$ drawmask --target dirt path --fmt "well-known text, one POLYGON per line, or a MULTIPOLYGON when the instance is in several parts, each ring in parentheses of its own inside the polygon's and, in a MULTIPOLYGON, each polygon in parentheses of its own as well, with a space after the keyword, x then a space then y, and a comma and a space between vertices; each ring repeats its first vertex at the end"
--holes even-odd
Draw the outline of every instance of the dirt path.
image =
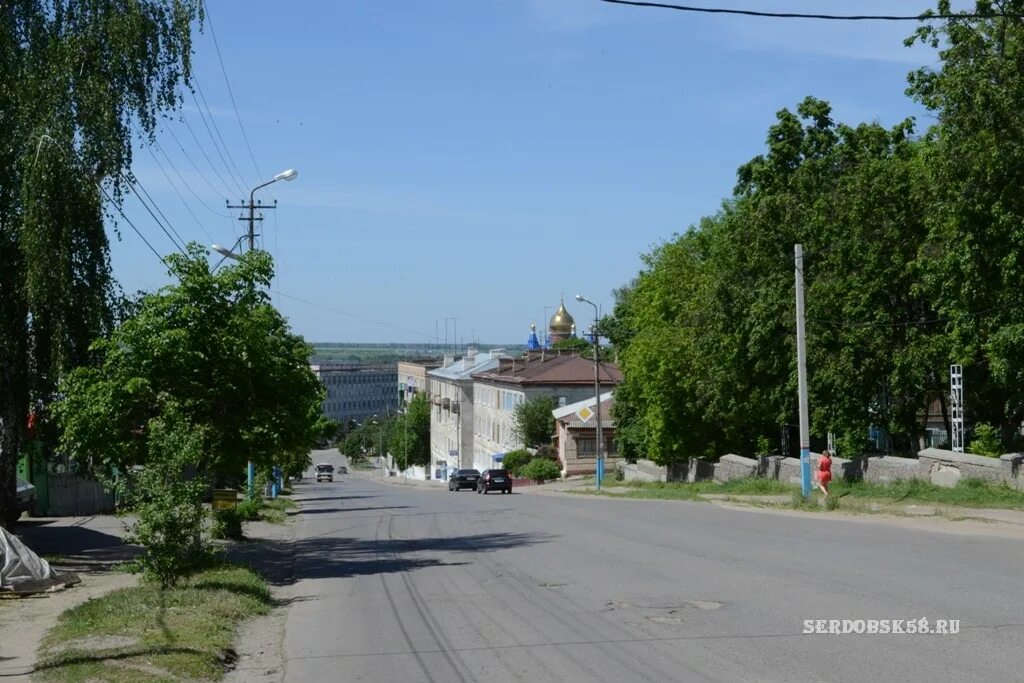
POLYGON ((36 653, 47 631, 55 625, 58 617, 63 611, 120 588, 134 586, 139 580, 138 576, 114 572, 80 573, 81 584, 61 591, 22 598, 0 598, 0 677, 5 681, 28 681, 36 660, 36 653))

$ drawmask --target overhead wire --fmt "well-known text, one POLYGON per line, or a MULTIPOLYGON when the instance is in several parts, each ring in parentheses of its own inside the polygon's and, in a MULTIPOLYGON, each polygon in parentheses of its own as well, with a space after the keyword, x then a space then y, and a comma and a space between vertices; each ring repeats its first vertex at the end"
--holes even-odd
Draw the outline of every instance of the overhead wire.
POLYGON ((344 316, 365 322, 417 335, 433 340, 435 336, 423 332, 368 318, 329 306, 284 293, 279 291, 278 295, 285 298, 312 306, 324 309, 344 316))
POLYGON ((1024 14, 998 11, 986 13, 940 13, 928 11, 917 15, 898 15, 864 14, 849 15, 791 12, 780 12, 732 8, 695 6, 637 0, 599 0, 606 3, 641 7, 665 9, 693 13, 746 16, 761 18, 829 20, 840 21, 918 21, 964 19, 1013 18, 1019 19, 1024 18, 1024 14))
POLYGON ((203 0, 203 7, 206 20, 210 28, 211 35, 215 49, 228 92, 237 121, 250 158, 259 178, 263 178, 263 174, 260 170, 240 116, 237 105, 219 46, 210 14, 207 3, 203 0))
MULTIPOLYGON (((194 91, 192 97, 202 121, 217 153, 223 164, 228 176, 236 185, 241 190, 246 184, 234 163, 226 144, 223 143, 223 139, 205 99, 201 102, 194 91)), ((198 92, 201 92, 198 80, 192 80, 198 92)))
POLYGON ((147 246, 157 257, 164 265, 170 267, 165 259, 153 246, 133 222, 125 213, 120 205, 116 203, 98 181, 96 185, 105 196, 109 204, 114 206, 133 230, 147 246))
POLYGON ((120 174, 142 205, 175 246, 183 255, 187 255, 183 240, 145 188, 134 174, 130 172, 120 174), (164 222, 158 217, 157 212, 163 218, 164 222), (140 189, 143 194, 138 194, 140 189), (145 200, 142 195, 145 194, 145 200), (149 204, 152 203, 152 209, 149 204))
MULTIPOLYGON (((170 126, 166 126, 165 129, 173 138, 186 159, 211 190, 216 194, 224 196, 223 190, 216 188, 207 176, 200 170, 198 166, 186 150, 178 137, 170 126)), ((230 194, 230 189, 228 194, 230 194)))
POLYGON ((180 181, 204 208, 216 215, 221 217, 232 218, 230 214, 219 211, 210 206, 195 190, 180 172, 158 140, 154 139, 151 144, 159 151, 180 181))
POLYGON ((201 153, 208 163, 214 174, 227 189, 226 196, 229 196, 237 190, 240 196, 245 194, 244 189, 236 183, 233 190, 230 183, 226 182, 214 163, 213 163, 188 120, 182 112, 179 118, 191 135, 201 153))
POLYGON ((196 215, 191 206, 178 189, 150 146, 146 145, 147 150, 175 193, 179 198, 185 207, 187 211, 195 221, 209 241, 212 243, 213 239, 203 223, 196 215))

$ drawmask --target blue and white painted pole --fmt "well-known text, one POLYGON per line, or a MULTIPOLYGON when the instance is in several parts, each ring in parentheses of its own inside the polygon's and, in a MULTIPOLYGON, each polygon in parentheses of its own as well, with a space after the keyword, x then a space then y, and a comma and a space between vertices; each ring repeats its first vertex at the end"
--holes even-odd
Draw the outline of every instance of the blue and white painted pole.
POLYGON ((799 409, 801 483, 803 498, 809 498, 811 490, 810 444, 808 404, 808 390, 806 364, 806 342, 804 305, 804 276, 803 271, 804 265, 802 244, 795 244, 795 275, 797 342, 799 409))
POLYGON ((251 500, 256 497, 256 493, 254 489, 255 481, 255 468, 253 462, 249 461, 247 465, 247 486, 248 496, 251 500))

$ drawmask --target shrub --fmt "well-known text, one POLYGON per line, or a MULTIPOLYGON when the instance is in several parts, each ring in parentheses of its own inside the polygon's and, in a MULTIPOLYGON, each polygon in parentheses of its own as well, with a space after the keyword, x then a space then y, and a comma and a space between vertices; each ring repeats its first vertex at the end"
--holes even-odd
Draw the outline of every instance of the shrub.
POLYGON ((523 469, 533 458, 533 455, 524 449, 520 449, 506 453, 502 462, 503 467, 513 476, 520 476, 523 469))
POLYGON ((243 535, 242 530, 242 523, 245 518, 241 511, 241 506, 231 509, 213 510, 213 523, 211 527, 211 537, 219 539, 241 539, 243 535))
POLYGON ((238 513, 241 519, 246 520, 255 520, 259 518, 261 505, 261 501, 258 496, 257 498, 248 498, 238 504, 235 509, 238 513))
POLYGON ((201 498, 207 485, 198 477, 190 477, 185 474, 196 470, 194 466, 202 447, 202 434, 172 414, 150 421, 149 449, 150 459, 143 468, 131 471, 126 475, 128 487, 127 500, 137 519, 126 536, 126 541, 143 546, 144 551, 129 567, 159 581, 163 588, 172 587, 180 576, 208 561, 210 552, 201 539, 206 517, 201 498))
POLYGON ((974 454, 990 457, 999 457, 1004 453, 1003 448, 999 434, 998 429, 990 424, 980 423, 975 426, 974 431, 974 438, 971 443, 970 448, 970 452, 974 454))
POLYGON ((528 463, 522 470, 522 476, 536 481, 539 483, 560 478, 561 473, 558 464, 551 460, 544 458, 537 458, 528 463))

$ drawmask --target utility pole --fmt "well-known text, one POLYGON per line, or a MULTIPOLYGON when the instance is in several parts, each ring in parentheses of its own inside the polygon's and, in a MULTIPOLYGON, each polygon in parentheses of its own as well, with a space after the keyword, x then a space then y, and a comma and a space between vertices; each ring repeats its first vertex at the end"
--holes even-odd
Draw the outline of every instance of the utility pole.
POLYGON ((951 390, 950 395, 951 417, 951 449, 955 452, 964 453, 964 409, 963 386, 963 370, 962 365, 954 364, 950 366, 950 376, 951 390))
POLYGON ((599 370, 599 335, 598 331, 599 317, 599 310, 596 304, 577 293, 576 300, 582 303, 587 303, 594 307, 594 323, 592 328, 594 353, 593 363, 594 371, 596 426, 596 464, 595 479, 596 489, 600 492, 604 473, 603 440, 603 434, 601 414, 601 400, 599 370))
POLYGON ((796 318, 797 334, 798 390, 799 396, 800 453, 801 481, 803 498, 809 498, 811 490, 810 463, 810 446, 808 400, 808 391, 806 367, 806 344, 804 302, 804 276, 803 271, 804 265, 802 245, 797 243, 794 248, 795 258, 796 318))
POLYGON ((238 220, 247 222, 247 236, 248 248, 251 252, 255 247, 255 239, 257 235, 255 231, 255 222, 263 220, 262 210, 277 209, 277 200, 275 199, 273 205, 263 205, 262 202, 254 202, 253 193, 260 188, 256 188, 252 191, 249 202, 238 205, 233 205, 227 204, 227 209, 236 209, 247 210, 248 215, 239 217, 238 220), (260 210, 260 214, 256 215, 256 210, 260 210))

